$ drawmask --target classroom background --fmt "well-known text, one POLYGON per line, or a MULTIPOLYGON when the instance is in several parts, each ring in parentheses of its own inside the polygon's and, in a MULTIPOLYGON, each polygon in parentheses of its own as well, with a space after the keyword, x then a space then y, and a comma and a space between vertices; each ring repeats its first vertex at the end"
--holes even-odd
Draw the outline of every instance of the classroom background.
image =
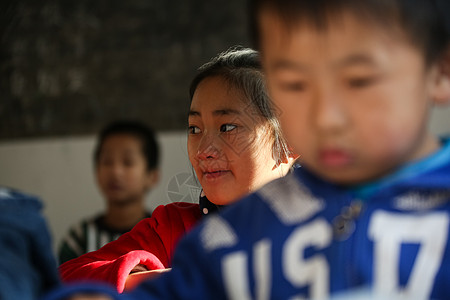
MULTIPOLYGON (((96 134, 104 125, 113 120, 127 118, 143 121, 156 130, 161 148, 161 181, 147 197, 147 207, 153 209, 158 205, 178 201, 197 201, 200 190, 196 182, 187 156, 186 143, 187 112, 189 105, 189 83, 195 73, 196 68, 218 53, 233 45, 249 46, 245 15, 245 1, 230 0, 225 4, 217 0, 166 1, 118 0, 83 0, 73 1, 51 0, 44 3, 28 0, 5 0, 0 5, 0 28, 2 45, 0 52, 0 185, 13 187, 41 197, 45 205, 44 212, 52 232, 55 250, 69 226, 104 209, 104 204, 95 182, 92 158, 96 134)), ((433 111, 431 129, 436 134, 450 134, 450 107, 433 111)))

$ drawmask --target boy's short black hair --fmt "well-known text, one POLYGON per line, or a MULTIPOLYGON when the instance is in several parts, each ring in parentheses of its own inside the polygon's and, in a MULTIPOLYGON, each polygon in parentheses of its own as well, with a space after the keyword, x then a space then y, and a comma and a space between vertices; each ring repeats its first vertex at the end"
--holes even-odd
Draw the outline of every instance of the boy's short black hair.
POLYGON ((389 27, 393 24, 399 25, 411 42, 424 52, 427 64, 440 57, 445 50, 449 43, 450 31, 449 27, 450 11, 445 11, 449 6, 446 0, 313 0, 249 0, 249 28, 253 45, 256 49, 260 48, 259 16, 262 9, 269 9, 277 14, 288 28, 300 20, 305 20, 320 29, 326 28, 329 17, 348 10, 365 20, 369 20, 389 27))
POLYGON ((157 168, 159 163, 159 146, 155 136, 154 132, 151 128, 140 122, 131 120, 121 120, 115 121, 103 128, 98 137, 96 147, 94 151, 94 161, 97 166, 104 141, 109 137, 120 134, 125 134, 134 136, 140 140, 142 144, 142 151, 146 159, 147 165, 147 170, 149 171, 157 168))

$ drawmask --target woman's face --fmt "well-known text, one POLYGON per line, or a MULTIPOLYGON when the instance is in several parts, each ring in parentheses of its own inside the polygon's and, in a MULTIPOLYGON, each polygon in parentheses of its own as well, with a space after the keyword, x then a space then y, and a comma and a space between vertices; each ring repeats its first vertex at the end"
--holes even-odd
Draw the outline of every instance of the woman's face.
POLYGON ((272 156, 272 143, 271 131, 266 119, 260 116, 255 109, 239 90, 232 87, 220 76, 205 78, 198 86, 193 96, 189 114, 188 154, 202 188, 209 200, 218 205, 225 205, 233 202, 271 180, 281 176, 280 171, 274 168, 275 162, 272 156))

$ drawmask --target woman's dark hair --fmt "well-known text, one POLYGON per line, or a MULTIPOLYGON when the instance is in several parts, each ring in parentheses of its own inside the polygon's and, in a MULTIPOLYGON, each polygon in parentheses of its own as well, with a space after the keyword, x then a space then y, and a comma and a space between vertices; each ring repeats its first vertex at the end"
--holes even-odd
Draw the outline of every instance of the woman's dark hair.
POLYGON ((306 21, 320 29, 326 29, 330 19, 348 11, 364 21, 371 21, 391 29, 393 25, 398 25, 411 42, 424 52, 427 64, 434 61, 442 55, 449 44, 450 30, 450 13, 448 0, 313 0, 285 0, 281 1, 273 0, 249 0, 249 28, 253 45, 256 49, 260 49, 260 38, 259 17, 262 10, 267 9, 279 16, 288 29, 300 21, 306 21))
POLYGON ((200 67, 197 74, 192 81, 190 87, 190 97, 191 101, 198 86, 204 79, 216 76, 220 77, 232 87, 242 92, 256 110, 260 116, 267 120, 272 131, 273 140, 273 151, 274 159, 279 162, 287 158, 290 153, 286 141, 283 136, 279 122, 276 116, 276 112, 266 90, 265 81, 258 52, 252 49, 239 46, 235 46, 221 53, 200 67))
POLYGON ((97 166, 104 142, 107 138, 115 135, 124 134, 136 137, 141 143, 143 153, 147 163, 147 170, 149 171, 157 168, 159 163, 159 146, 154 133, 152 129, 141 122, 128 120, 118 120, 120 121, 115 121, 107 125, 99 134, 96 147, 94 151, 94 161, 97 166))

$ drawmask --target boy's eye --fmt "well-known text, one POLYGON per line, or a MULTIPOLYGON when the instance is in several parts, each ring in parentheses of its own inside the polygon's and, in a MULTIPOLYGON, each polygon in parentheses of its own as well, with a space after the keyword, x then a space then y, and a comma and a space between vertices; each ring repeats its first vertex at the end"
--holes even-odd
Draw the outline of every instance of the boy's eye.
POLYGON ((372 84, 375 80, 375 78, 373 77, 360 77, 362 78, 357 78, 349 79, 348 82, 349 86, 355 88, 361 88, 366 87, 372 84))
POLYGON ((99 161, 99 165, 105 166, 109 166, 113 164, 113 160, 110 158, 101 158, 99 161))
POLYGON ((197 134, 201 132, 199 127, 195 126, 189 126, 188 128, 189 134, 197 134))
POLYGON ((220 126, 220 132, 228 132, 233 130, 238 126, 231 124, 224 124, 220 126))
POLYGON ((123 162, 125 166, 130 167, 134 165, 135 163, 135 161, 133 159, 129 158, 128 158, 123 161, 123 162))

